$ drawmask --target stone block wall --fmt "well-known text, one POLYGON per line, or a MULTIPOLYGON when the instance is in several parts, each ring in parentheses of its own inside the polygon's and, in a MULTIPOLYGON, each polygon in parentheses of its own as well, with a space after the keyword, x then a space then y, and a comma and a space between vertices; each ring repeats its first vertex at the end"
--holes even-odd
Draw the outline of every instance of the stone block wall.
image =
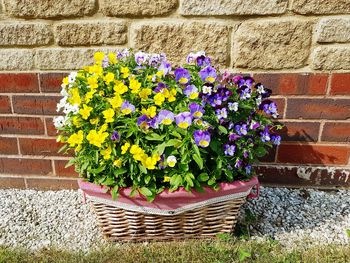
POLYGON ((165 52, 173 63, 180 63, 190 51, 204 50, 222 67, 238 73, 248 73, 272 89, 281 113, 280 120, 287 125, 283 132, 283 143, 268 155, 258 167, 262 182, 275 185, 331 187, 350 186, 350 0, 151 0, 0 0, 0 187, 37 188, 45 189, 76 188, 76 174, 72 168, 64 169, 65 162, 71 157, 56 154, 60 146, 55 140, 55 131, 51 119, 56 115, 55 106, 60 97, 59 93, 61 80, 68 72, 90 63, 95 50, 116 51, 125 47, 156 52, 165 52))

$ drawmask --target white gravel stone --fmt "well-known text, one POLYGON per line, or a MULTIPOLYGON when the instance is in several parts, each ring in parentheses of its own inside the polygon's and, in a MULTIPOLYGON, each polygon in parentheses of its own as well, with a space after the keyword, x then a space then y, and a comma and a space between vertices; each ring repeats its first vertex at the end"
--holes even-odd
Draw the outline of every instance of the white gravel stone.
MULTIPOLYGON (((54 191, 15 190, 0 190, 0 245, 15 247, 23 247, 35 250, 46 247, 53 247, 65 249, 87 251, 92 248, 97 248, 107 244, 103 238, 97 226, 96 217, 88 204, 82 204, 82 197, 79 192, 66 190, 54 191)), ((301 190, 295 190, 283 188, 261 188, 260 198, 251 200, 242 207, 241 222, 244 222, 244 215, 248 208, 256 217, 256 223, 250 226, 251 237, 258 240, 270 238, 277 240, 286 247, 305 246, 321 244, 349 244, 349 239, 345 231, 350 228, 350 191, 342 190, 333 191, 301 190)))

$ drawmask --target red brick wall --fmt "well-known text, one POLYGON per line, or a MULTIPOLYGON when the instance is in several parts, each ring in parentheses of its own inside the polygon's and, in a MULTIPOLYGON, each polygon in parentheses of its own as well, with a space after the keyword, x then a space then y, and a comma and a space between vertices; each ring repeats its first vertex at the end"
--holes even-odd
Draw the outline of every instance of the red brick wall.
MULTIPOLYGON (((256 73, 253 77, 273 90, 274 98, 279 105, 280 119, 286 126, 281 133, 283 137, 283 143, 277 148, 272 150, 269 156, 265 157, 257 168, 263 183, 271 185, 332 187, 341 186, 350 186, 350 74, 337 73, 331 74, 322 73, 318 74, 294 73, 256 73)), ((60 97, 59 93, 61 80, 65 73, 0 73, 0 188, 6 187, 52 189, 75 188, 77 175, 72 167, 65 169, 65 164, 69 157, 56 153, 60 146, 55 140, 56 132, 52 124, 52 119, 56 114, 56 104, 60 97)))

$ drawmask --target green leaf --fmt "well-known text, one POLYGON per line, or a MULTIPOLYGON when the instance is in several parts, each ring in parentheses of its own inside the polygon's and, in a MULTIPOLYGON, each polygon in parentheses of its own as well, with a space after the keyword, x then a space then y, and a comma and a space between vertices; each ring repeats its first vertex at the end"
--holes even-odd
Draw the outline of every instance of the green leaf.
POLYGON ((170 134, 180 139, 182 139, 181 135, 177 132, 176 131, 172 131, 170 134))
POLYGON ((109 177, 105 178, 105 179, 102 184, 108 186, 110 186, 114 184, 114 178, 110 177, 109 177))
POLYGON ((101 166, 98 168, 94 169, 90 169, 89 172, 93 174, 98 174, 102 172, 103 170, 104 172, 105 166, 101 166))
POLYGON ((241 262, 245 260, 246 259, 251 257, 251 253, 241 248, 240 247, 238 251, 239 261, 241 262))
POLYGON ((217 178, 213 177, 206 183, 210 186, 211 186, 215 184, 216 183, 216 179, 217 178))
POLYGON ((125 168, 119 168, 115 170, 113 171, 115 172, 113 172, 115 176, 116 176, 126 173, 128 170, 125 168))
POLYGON ((194 175, 191 173, 187 173, 185 177, 185 180, 191 188, 192 187, 194 186, 193 180, 194 178, 194 175))
POLYGON ((142 187, 138 190, 140 190, 141 194, 147 197, 151 196, 154 194, 149 189, 145 187, 142 187))
POLYGON ((175 146, 173 147, 178 148, 181 144, 182 142, 180 140, 176 139, 169 139, 171 140, 167 141, 165 145, 167 146, 165 147, 171 146, 175 146))
POLYGON ((218 129, 224 134, 228 134, 228 133, 227 129, 223 126, 219 125, 221 126, 218 126, 218 129))
POLYGON ((151 134, 145 137, 145 139, 152 141, 163 141, 163 140, 165 136, 165 133, 164 135, 160 135, 155 133, 151 133, 151 134))
POLYGON ((140 164, 138 165, 140 170, 142 173, 147 174, 147 169, 142 165, 140 164))
POLYGON ((209 180, 209 177, 207 173, 201 173, 198 177, 197 179, 201 182, 205 182, 209 180))
POLYGON ((75 159, 70 159, 72 160, 69 160, 65 166, 65 168, 67 168, 73 165, 74 165, 75 161, 75 159))
POLYGON ((221 153, 220 147, 220 143, 216 140, 212 140, 209 146, 210 146, 211 149, 215 152, 220 155, 221 153))
POLYGON ((165 149, 166 145, 167 144, 163 143, 161 144, 156 147, 157 149, 158 154, 161 155, 163 154, 165 149))
POLYGON ((183 183, 183 180, 180 174, 177 174, 173 175, 170 179, 170 185, 171 185, 177 188, 179 186, 183 183))
POLYGON ((64 152, 64 151, 68 149, 68 145, 66 144, 62 146, 58 151, 58 153, 64 152))
POLYGON ((147 184, 150 182, 151 178, 150 174, 149 176, 148 174, 146 177, 145 175, 144 182, 147 184))
POLYGON ((262 157, 266 155, 267 153, 267 151, 264 147, 260 146, 262 147, 258 147, 255 151, 255 152, 258 157, 262 157))
POLYGON ((198 146, 195 144, 193 144, 193 148, 196 154, 200 157, 201 156, 198 146))
POLYGON ((350 239, 350 229, 347 229, 346 232, 347 235, 350 239))
POLYGON ((116 200, 119 194, 118 189, 119 191, 119 187, 118 186, 114 186, 111 191, 112 199, 115 200, 116 200))
POLYGON ((203 161, 201 157, 200 157, 196 154, 195 154, 192 156, 194 161, 197 163, 198 166, 202 171, 203 167, 203 161))

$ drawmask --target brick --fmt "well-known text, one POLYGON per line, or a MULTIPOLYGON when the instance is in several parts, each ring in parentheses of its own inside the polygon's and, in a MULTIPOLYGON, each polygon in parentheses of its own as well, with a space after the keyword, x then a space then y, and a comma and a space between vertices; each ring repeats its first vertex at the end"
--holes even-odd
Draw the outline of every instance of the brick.
POLYGON ((51 160, 33 159, 29 159, 7 158, 0 158, 0 173, 8 174, 29 175, 52 175, 52 171, 51 160))
POLYGON ((260 166, 256 167, 257 174, 259 175, 259 180, 263 185, 270 186, 297 187, 325 187, 329 188, 342 187, 350 187, 350 182, 349 178, 350 168, 338 167, 325 167, 303 166, 284 166, 280 165, 276 166, 260 166))
POLYGON ((322 46, 315 48, 311 56, 311 67, 316 70, 350 70, 350 59, 349 61, 350 53, 350 47, 346 46, 322 46))
POLYGON ((349 147, 341 146, 335 146, 313 145, 290 145, 282 144, 281 146, 280 144, 277 158, 278 162, 283 163, 308 164, 312 164, 335 165, 333 164, 342 165, 347 164, 349 159, 350 149, 349 147))
POLYGON ((350 99, 299 99, 289 98, 287 106, 287 118, 312 119, 320 119, 341 120, 345 120, 350 118, 350 99))
POLYGON ((5 22, 7 23, 0 23, 0 46, 27 46, 46 45, 50 43, 53 39, 53 35, 49 25, 45 23, 17 23, 19 22, 14 23, 10 22, 11 23, 5 22))
POLYGON ((259 158, 259 162, 267 163, 274 162, 275 162, 276 154, 276 147, 272 147, 274 148, 269 148, 268 150, 268 154, 263 157, 259 158))
POLYGON ((350 73, 334 73, 332 76, 331 86, 330 93, 332 95, 350 95, 350 73))
POLYGON ((46 190, 55 190, 72 189, 74 190, 79 188, 76 179, 65 179, 45 178, 27 178, 26 180, 27 184, 27 188, 31 189, 46 190))
POLYGON ((180 15, 194 15, 198 16, 219 15, 258 15, 277 14, 281 14, 285 12, 287 8, 288 2, 287 0, 278 1, 262 0, 240 0, 236 1, 226 0, 219 1, 213 0, 180 0, 180 15))
POLYGON ((337 0, 335 1, 331 0, 325 1, 327 0, 293 0, 292 5, 292 10, 297 13, 302 14, 308 15, 315 14, 345 14, 350 13, 350 5, 349 0, 337 0))
POLYGON ((32 70, 34 66, 34 56, 35 52, 34 50, 26 49, 0 49, 0 70, 13 70, 17 71, 22 70, 32 70))
POLYGON ((59 115, 56 111, 57 104, 61 98, 62 97, 56 96, 25 96, 16 95, 14 96, 13 97, 13 103, 14 111, 15 113, 24 114, 30 114, 51 115, 59 115))
POLYGON ((324 124, 321 140, 323 141, 336 142, 350 142, 350 123, 332 122, 328 122, 324 124))
POLYGON ((11 111, 10 98, 7 96, 0 96, 0 113, 11 113, 11 111))
POLYGON ((226 26, 221 24, 210 22, 212 23, 195 22, 181 23, 169 22, 163 23, 149 23, 139 24, 134 27, 132 31, 133 41, 135 49, 158 53, 163 52, 167 54, 169 61, 177 64, 184 63, 189 52, 194 51, 205 50, 208 55, 217 63, 221 65, 226 65, 228 61, 229 47, 228 48, 229 36, 229 28, 226 26))
POLYGON ((96 21, 77 21, 73 22, 64 22, 60 23, 55 26, 55 35, 56 43, 61 46, 78 46, 101 45, 110 45, 125 44, 127 40, 127 29, 126 24, 122 22, 96 21))
POLYGON ((28 93, 39 92, 39 86, 37 74, 31 73, 0 73, 0 92, 3 93, 28 93))
POLYGON ((126 1, 120 0, 100 0, 100 6, 103 13, 108 16, 154 16, 165 15, 170 13, 176 10, 177 4, 177 0, 155 0, 151 1, 145 0, 130 0, 126 1))
POLYGON ((324 95, 326 92, 328 80, 328 74, 296 73, 281 73, 263 74, 254 74, 254 78, 257 82, 261 82, 265 87, 272 89, 274 95, 324 95))
POLYGON ((54 125, 53 124, 53 118, 45 118, 46 127, 47 135, 52 136, 57 136, 58 134, 56 129, 54 125))
POLYGON ((57 140, 55 139, 43 139, 23 138, 19 138, 20 150, 22 154, 27 155, 32 155, 53 156, 67 156, 62 153, 58 153, 58 150, 64 145, 55 141, 57 140))
POLYGON ((16 17, 31 18, 50 18, 73 17, 79 17, 93 14, 95 10, 95 0, 54 0, 56 1, 48 0, 40 0, 40 4, 38 4, 37 0, 4 0, 4 6, 6 11, 11 15, 16 17))
POLYGON ((0 137, 0 153, 1 155, 8 154, 18 154, 17 140, 16 138, 12 138, 0 137))
POLYGON ((299 68, 306 65, 310 49, 312 33, 312 26, 311 22, 292 19, 286 19, 282 20, 265 20, 243 22, 234 34, 233 43, 234 67, 253 69, 278 69, 299 68))
POLYGON ((56 174, 57 176, 68 177, 78 177, 79 175, 75 170, 74 166, 72 166, 65 168, 65 164, 66 165, 68 161, 66 160, 56 160, 54 161, 55 165, 56 174))
POLYGON ((40 75, 39 73, 40 83, 40 87, 42 92, 57 93, 59 93, 61 90, 61 86, 63 78, 67 76, 70 73, 41 73, 40 75))
POLYGON ((44 134, 44 124, 42 120, 43 119, 38 118, 28 117, 0 117, 0 134, 24 134, 37 135, 44 134))
POLYGON ((302 141, 315 142, 318 140, 318 136, 320 127, 320 123, 316 122, 291 122, 285 121, 282 123, 286 126, 282 129, 277 132, 282 136, 282 140, 285 141, 302 141))
POLYGON ((350 19, 348 18, 324 18, 319 21, 319 22, 317 26, 316 33, 316 41, 319 43, 328 43, 337 42, 339 43, 350 42, 350 19))
POLYGON ((0 179, 0 189, 14 188, 23 189, 26 187, 24 178, 12 177, 7 177, 1 176, 0 179))

